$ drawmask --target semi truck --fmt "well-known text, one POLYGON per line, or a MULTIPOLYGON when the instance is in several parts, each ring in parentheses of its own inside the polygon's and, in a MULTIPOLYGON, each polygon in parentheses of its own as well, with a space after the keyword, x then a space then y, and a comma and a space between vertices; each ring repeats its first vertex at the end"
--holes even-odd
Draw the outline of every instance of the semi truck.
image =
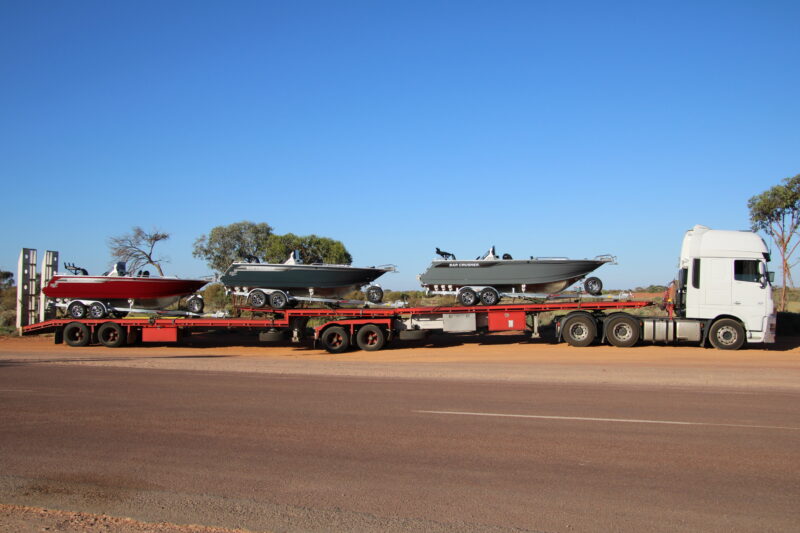
MULTIPOLYGON (((248 318, 208 317, 170 317, 83 319, 46 318, 20 327, 23 334, 52 331, 56 342, 78 347, 94 343, 115 347, 138 342, 176 342, 188 332, 227 329, 256 330, 263 341, 293 340, 299 342, 304 338, 310 318, 320 323, 313 328, 313 341, 331 353, 340 353, 350 349, 379 350, 392 340, 420 339, 432 332, 462 334, 504 331, 525 331, 538 338, 540 313, 561 313, 555 321, 555 339, 577 347, 605 343, 627 348, 643 341, 657 343, 698 343, 728 350, 739 349, 746 343, 775 343, 776 317, 772 295, 773 274, 767 270, 769 250, 761 237, 752 232, 714 230, 699 225, 686 232, 680 251, 678 275, 665 299, 666 316, 641 316, 630 311, 653 306, 652 302, 618 298, 598 298, 578 294, 541 302, 472 307, 456 305, 452 306, 346 308, 327 309, 299 308, 266 311, 244 307, 239 309, 254 315, 248 318)), ((27 296, 28 301, 36 301, 36 294, 27 296)))

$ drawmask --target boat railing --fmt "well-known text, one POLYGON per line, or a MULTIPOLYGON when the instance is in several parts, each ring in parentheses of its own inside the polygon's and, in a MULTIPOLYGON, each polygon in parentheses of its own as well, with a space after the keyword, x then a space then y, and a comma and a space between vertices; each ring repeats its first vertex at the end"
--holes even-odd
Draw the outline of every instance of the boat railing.
POLYGON ((595 257, 596 262, 597 261, 601 261, 608 262, 612 264, 617 264, 617 257, 611 254, 602 254, 595 257))

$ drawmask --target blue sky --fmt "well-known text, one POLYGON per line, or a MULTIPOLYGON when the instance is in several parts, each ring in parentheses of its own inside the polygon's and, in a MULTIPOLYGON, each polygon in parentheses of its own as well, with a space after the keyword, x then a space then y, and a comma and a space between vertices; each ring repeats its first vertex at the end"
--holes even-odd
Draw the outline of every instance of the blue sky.
POLYGON ((413 289, 437 246, 467 258, 476 256, 492 245, 517 257, 618 255, 619 264, 598 270, 607 287, 626 288, 669 281, 674 276, 682 233, 697 223, 720 229, 748 228, 747 198, 800 171, 800 50, 798 2, 430 2, 3 2, 0 7, 0 172, 3 193, 0 268, 15 271, 20 247, 60 250, 62 259, 98 272, 110 262, 106 240, 137 225, 169 231, 173 236, 160 249, 171 260, 165 271, 186 277, 210 273, 204 263, 191 257, 193 241, 213 227, 243 220, 269 223, 278 233, 317 234, 343 240, 358 265, 396 263, 400 272, 381 279, 388 289, 413 289))

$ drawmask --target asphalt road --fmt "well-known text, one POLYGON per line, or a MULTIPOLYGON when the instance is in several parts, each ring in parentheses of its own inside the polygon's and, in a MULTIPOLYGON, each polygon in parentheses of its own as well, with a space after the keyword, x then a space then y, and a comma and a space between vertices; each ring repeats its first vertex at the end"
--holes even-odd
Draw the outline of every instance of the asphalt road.
POLYGON ((792 392, 558 385, 328 377, 64 366, 0 364, 0 502, 127 516, 137 519, 286 531, 797 531, 800 523, 800 394, 792 392))

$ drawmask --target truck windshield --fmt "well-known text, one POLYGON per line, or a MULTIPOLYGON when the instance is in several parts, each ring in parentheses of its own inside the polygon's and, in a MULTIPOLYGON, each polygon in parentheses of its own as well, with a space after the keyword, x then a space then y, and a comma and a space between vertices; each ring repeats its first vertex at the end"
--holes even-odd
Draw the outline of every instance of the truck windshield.
POLYGON ((755 282, 760 282, 761 277, 759 267, 761 262, 757 260, 734 260, 734 279, 738 281, 755 282))

